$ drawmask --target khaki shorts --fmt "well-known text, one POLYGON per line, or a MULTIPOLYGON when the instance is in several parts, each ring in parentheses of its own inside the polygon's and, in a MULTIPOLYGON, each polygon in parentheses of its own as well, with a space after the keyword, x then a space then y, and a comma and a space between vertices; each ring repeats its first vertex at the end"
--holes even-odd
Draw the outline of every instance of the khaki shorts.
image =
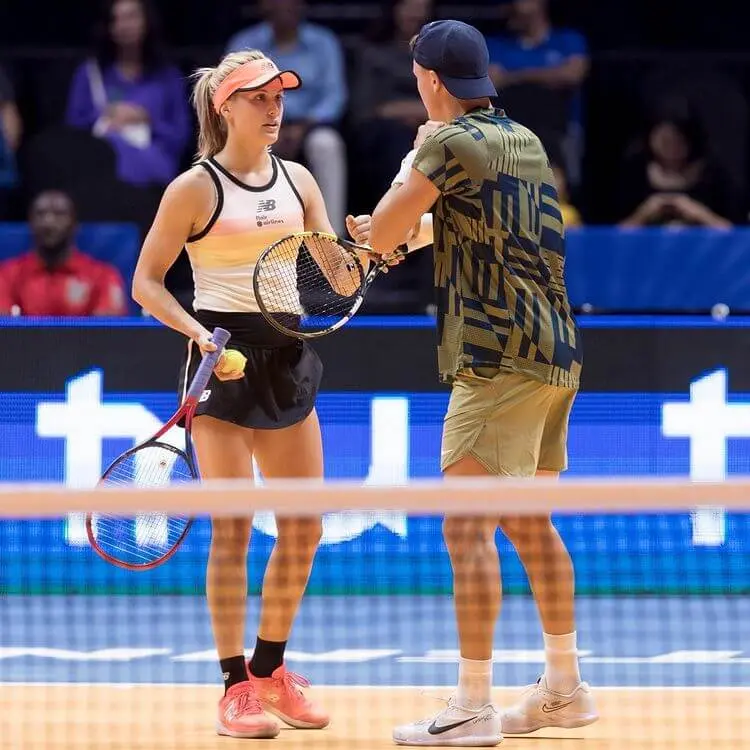
POLYGON ((539 470, 561 472, 567 468, 567 437, 569 416, 577 391, 543 383, 510 371, 481 368, 460 373, 454 382, 444 423, 440 464, 443 470, 467 455, 471 455, 490 473, 504 476, 525 477, 532 476, 539 470))

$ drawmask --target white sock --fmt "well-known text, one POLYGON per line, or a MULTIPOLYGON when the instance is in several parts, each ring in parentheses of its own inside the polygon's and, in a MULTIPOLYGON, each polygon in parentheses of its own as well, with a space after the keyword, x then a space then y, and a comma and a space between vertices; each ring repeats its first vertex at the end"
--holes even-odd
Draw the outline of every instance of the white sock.
POLYGON ((567 695, 572 693, 581 681, 576 642, 576 632, 563 635, 557 635, 543 634, 545 650, 545 675, 547 686, 551 691, 567 695))
POLYGON ((460 658, 459 665, 459 681, 456 702, 457 706, 472 710, 477 710, 491 703, 492 669, 492 659, 486 660, 473 660, 460 658))

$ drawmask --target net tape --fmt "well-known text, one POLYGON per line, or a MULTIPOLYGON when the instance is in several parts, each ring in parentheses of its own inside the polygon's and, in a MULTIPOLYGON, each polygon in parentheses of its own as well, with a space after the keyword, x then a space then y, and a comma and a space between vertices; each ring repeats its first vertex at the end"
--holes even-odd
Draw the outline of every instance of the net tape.
POLYGON ((24 516, 55 517, 74 512, 96 512, 128 516, 145 513, 162 513, 178 515, 204 515, 208 510, 224 517, 244 517, 253 512, 270 511, 283 516, 307 516, 356 510, 405 511, 415 515, 451 514, 470 515, 493 515, 511 512, 515 515, 592 511, 598 513, 683 511, 689 508, 713 508, 744 510, 750 509, 750 477, 736 477, 720 481, 693 481, 682 478, 621 478, 579 480, 470 478, 416 481, 407 484, 371 485, 347 481, 297 480, 266 480, 259 486, 248 480, 213 480, 148 488, 135 486, 82 489, 50 484, 0 484, 0 518, 24 516))

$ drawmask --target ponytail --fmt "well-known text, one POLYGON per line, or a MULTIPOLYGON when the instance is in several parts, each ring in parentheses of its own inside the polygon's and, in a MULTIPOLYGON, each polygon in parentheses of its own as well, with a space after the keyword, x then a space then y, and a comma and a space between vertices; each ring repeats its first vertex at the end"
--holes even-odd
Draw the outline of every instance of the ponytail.
POLYGON ((197 155, 198 159, 206 159, 218 153, 225 146, 227 135, 226 127, 222 117, 215 111, 212 101, 212 81, 216 68, 200 68, 195 73, 196 81, 192 98, 198 121, 199 130, 198 137, 198 148, 197 155))

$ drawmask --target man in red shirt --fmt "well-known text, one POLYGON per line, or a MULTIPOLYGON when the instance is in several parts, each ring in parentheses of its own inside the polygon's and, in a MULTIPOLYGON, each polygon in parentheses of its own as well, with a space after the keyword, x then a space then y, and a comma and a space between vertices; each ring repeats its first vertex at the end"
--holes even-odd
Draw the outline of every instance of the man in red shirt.
POLYGON ((27 316, 63 316, 126 315, 126 300, 123 279, 115 267, 86 255, 76 248, 74 241, 77 226, 74 206, 69 196, 59 191, 45 191, 38 195, 31 205, 29 222, 34 241, 34 249, 23 255, 0 263, 0 314, 19 314, 27 316))

